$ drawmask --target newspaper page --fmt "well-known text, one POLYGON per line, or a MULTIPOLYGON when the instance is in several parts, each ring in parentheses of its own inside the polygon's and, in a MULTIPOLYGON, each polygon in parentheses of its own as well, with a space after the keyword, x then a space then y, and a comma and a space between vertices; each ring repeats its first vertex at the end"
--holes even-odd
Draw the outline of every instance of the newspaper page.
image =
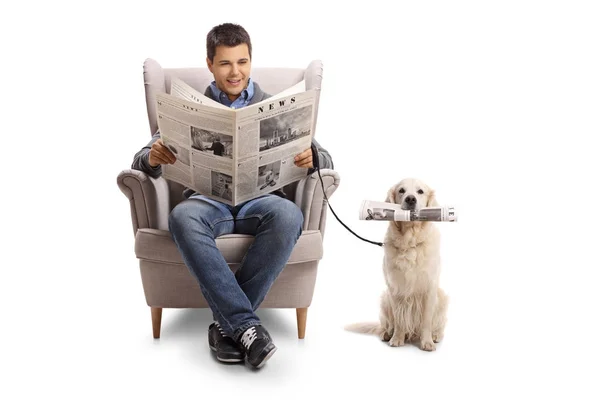
POLYGON ((164 93, 156 94, 158 124, 163 142, 177 158, 174 164, 165 164, 162 169, 164 178, 174 181, 216 200, 233 206, 234 190, 233 180, 234 172, 233 154, 235 134, 235 111, 225 107, 225 109, 188 100, 164 93))
POLYGON ((201 104, 212 106, 223 109, 229 110, 230 108, 208 97, 201 93, 196 90, 179 78, 173 78, 171 82, 171 95, 180 98, 195 102, 201 104))
MULTIPOLYGON (((294 157, 305 150, 310 149, 313 135, 316 94, 316 89, 282 96, 278 95, 251 106, 236 110, 236 129, 234 151, 234 159, 235 203, 239 203, 276 190, 290 183, 306 177, 308 169, 297 167, 294 163, 294 157)), ((304 85, 292 88, 288 93, 304 89, 304 85)))
POLYGON ((269 193, 306 176, 307 169, 296 167, 293 160, 296 155, 310 148, 313 134, 316 90, 305 91, 305 81, 301 82, 259 103, 236 110, 225 106, 203 95, 180 79, 174 78, 171 83, 171 94, 156 94, 158 123, 163 143, 176 155, 177 163, 163 165, 163 176, 216 200, 232 205, 269 193))

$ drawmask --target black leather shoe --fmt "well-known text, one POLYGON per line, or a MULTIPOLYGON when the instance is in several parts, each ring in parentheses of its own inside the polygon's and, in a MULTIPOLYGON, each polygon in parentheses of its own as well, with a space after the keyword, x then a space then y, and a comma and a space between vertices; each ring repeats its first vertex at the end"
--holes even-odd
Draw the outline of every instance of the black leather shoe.
POLYGON ((269 358, 274 354, 277 349, 266 329, 261 325, 251 327, 244 332, 238 341, 243 347, 246 353, 247 359, 248 361, 253 367, 258 368, 262 367, 269 358))
POLYGON ((243 347, 238 344, 230 337, 226 336, 220 325, 213 323, 209 326, 208 341, 209 339, 209 346, 211 350, 216 352, 216 358, 222 362, 232 363, 244 361, 245 356, 243 347))

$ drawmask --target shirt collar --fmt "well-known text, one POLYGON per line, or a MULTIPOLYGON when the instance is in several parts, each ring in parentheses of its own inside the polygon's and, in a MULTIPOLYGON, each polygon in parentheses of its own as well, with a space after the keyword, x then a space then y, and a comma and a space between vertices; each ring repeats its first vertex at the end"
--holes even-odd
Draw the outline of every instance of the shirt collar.
POLYGON ((251 78, 249 78, 247 87, 242 91, 240 95, 235 101, 231 101, 227 95, 216 86, 216 82, 214 81, 210 84, 210 88, 214 98, 217 99, 221 103, 227 106, 231 106, 233 104, 240 104, 246 105, 252 98, 254 94, 254 84, 251 78))

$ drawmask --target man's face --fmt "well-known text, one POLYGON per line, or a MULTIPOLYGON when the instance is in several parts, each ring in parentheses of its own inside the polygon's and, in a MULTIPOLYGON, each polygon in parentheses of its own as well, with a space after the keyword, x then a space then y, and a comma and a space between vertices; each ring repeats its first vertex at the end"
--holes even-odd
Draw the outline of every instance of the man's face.
POLYGON ((221 91, 225 92, 232 101, 239 97, 241 93, 247 86, 251 68, 251 62, 247 44, 242 44, 234 47, 218 46, 216 49, 215 55, 212 61, 207 58, 207 64, 209 69, 213 75, 217 86, 221 91))

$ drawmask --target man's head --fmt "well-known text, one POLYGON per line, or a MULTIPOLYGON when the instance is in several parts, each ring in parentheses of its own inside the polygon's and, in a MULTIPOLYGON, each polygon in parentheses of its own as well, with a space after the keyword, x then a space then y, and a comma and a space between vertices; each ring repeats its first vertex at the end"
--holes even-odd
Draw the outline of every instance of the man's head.
POLYGON ((249 35, 245 29, 239 25, 230 23, 226 23, 214 27, 207 35, 207 65, 214 77, 217 86, 221 91, 225 92, 232 101, 239 97, 241 93, 247 86, 251 68, 251 58, 252 48, 249 35))

